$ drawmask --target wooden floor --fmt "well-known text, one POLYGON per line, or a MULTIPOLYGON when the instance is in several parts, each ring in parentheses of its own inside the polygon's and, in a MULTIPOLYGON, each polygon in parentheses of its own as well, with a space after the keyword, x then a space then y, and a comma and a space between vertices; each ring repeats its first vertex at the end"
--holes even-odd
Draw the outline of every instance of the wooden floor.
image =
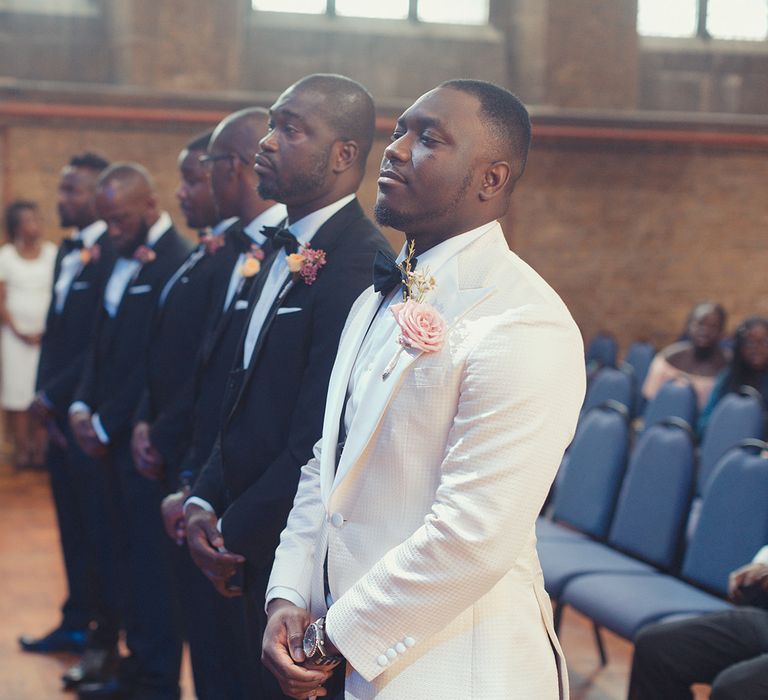
MULTIPOLYGON (((76 658, 68 655, 45 656, 19 652, 16 638, 21 633, 39 634, 47 631, 59 622, 59 606, 65 590, 55 522, 46 475, 39 472, 15 473, 7 467, 0 466, 0 583, 2 590, 0 597, 0 700, 53 700, 72 697, 61 693, 59 676, 76 658)), ((601 669, 593 642, 591 626, 578 613, 566 611, 561 637, 570 668, 572 700, 624 700, 626 689, 632 646, 608 632, 604 633, 609 662, 607 667, 601 669)), ((185 667, 183 700, 194 699, 188 671, 185 667)))

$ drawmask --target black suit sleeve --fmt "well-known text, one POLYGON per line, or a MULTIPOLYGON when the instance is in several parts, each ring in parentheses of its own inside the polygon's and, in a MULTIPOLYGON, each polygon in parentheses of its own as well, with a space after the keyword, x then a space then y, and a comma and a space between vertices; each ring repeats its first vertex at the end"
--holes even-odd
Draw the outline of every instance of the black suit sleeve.
POLYGON ((177 393, 172 401, 152 422, 150 430, 150 439, 152 444, 161 454, 166 465, 177 465, 181 459, 188 446, 192 420, 192 412, 194 403, 196 379, 191 375, 177 393))
POLYGON ((38 385, 38 391, 42 391, 57 413, 65 416, 70 405, 69 400, 74 394, 79 385, 89 354, 87 350, 67 363, 67 368, 44 384, 38 385))
POLYGON ((286 449, 272 462, 256 481, 233 502, 223 516, 222 529, 227 549, 244 555, 254 566, 267 566, 271 565, 277 543, 295 495, 301 468, 312 455, 313 446, 321 435, 328 385, 340 338, 350 308, 362 291, 370 285, 373 252, 361 251, 343 262, 343 270, 336 270, 333 283, 324 288, 322 298, 318 294, 313 311, 312 332, 313 341, 308 361, 303 373, 302 387, 294 410, 286 449))
POLYGON ((72 396, 72 403, 77 402, 83 402, 93 410, 93 403, 95 395, 96 377, 96 358, 97 354, 96 345, 98 330, 103 318, 101 313, 95 324, 96 328, 83 359, 82 369, 77 386, 72 396))
POLYGON ((193 486, 192 495, 200 498, 208 502, 218 514, 224 512, 226 501, 224 487, 223 471, 220 436, 216 441, 206 462, 193 486))

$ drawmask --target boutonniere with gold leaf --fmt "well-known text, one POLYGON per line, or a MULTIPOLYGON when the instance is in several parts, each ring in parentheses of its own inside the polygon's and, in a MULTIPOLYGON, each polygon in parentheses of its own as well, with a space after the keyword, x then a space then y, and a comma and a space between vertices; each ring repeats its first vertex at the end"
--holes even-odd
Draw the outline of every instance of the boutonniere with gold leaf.
POLYGON ((245 258, 239 269, 239 274, 244 278, 254 277, 261 269, 261 264, 265 256, 263 251, 259 245, 252 244, 249 250, 245 254, 245 258))
POLYGON ((400 330, 398 341, 400 347, 383 372, 381 379, 385 379, 391 374, 398 362, 400 355, 405 348, 411 348, 423 352, 438 352, 444 344, 446 327, 444 319, 434 306, 424 301, 425 295, 437 287, 435 278, 429 274, 429 268, 416 270, 413 261, 415 249, 413 240, 409 244, 407 254, 400 268, 403 275, 403 302, 391 305, 390 309, 400 330))
POLYGON ((286 256, 286 259, 289 271, 299 278, 307 285, 311 285, 316 281, 318 272, 326 263, 326 254, 324 250, 320 249, 314 249, 307 245, 303 245, 298 252, 286 256))
POLYGON ((100 244, 96 243, 91 246, 81 248, 79 252, 80 261, 84 266, 89 264, 91 262, 98 262, 101 256, 101 249, 100 244))

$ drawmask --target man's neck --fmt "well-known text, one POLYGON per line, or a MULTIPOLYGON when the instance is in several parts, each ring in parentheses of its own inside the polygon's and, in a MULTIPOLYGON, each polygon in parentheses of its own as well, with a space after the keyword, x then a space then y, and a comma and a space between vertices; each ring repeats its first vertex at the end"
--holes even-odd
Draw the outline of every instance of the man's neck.
POLYGON ((330 205, 348 196, 356 193, 356 189, 347 191, 327 193, 311 201, 299 204, 290 204, 286 205, 289 223, 294 223, 313 213, 330 205))
POLYGON ((240 210, 233 215, 239 217, 242 222, 247 223, 252 221, 258 216, 275 204, 271 201, 265 201, 260 198, 254 198, 242 202, 240 210))

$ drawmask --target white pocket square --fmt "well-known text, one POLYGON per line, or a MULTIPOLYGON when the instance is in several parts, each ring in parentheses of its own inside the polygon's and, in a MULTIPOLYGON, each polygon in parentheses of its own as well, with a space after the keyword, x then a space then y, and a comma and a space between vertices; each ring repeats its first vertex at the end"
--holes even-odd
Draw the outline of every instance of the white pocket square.
POLYGON ((247 309, 249 305, 248 301, 243 299, 244 300, 238 300, 236 301, 234 306, 234 310, 238 310, 247 309))
POLYGON ((141 294, 149 292, 152 290, 152 286, 148 284, 138 285, 131 287, 127 290, 129 294, 141 294))
POLYGON ((77 281, 72 283, 72 290, 75 291, 86 289, 90 287, 90 282, 86 281, 77 281))
POLYGON ((298 307, 282 307, 277 310, 277 315, 279 315, 299 312, 303 310, 302 308, 298 307))

